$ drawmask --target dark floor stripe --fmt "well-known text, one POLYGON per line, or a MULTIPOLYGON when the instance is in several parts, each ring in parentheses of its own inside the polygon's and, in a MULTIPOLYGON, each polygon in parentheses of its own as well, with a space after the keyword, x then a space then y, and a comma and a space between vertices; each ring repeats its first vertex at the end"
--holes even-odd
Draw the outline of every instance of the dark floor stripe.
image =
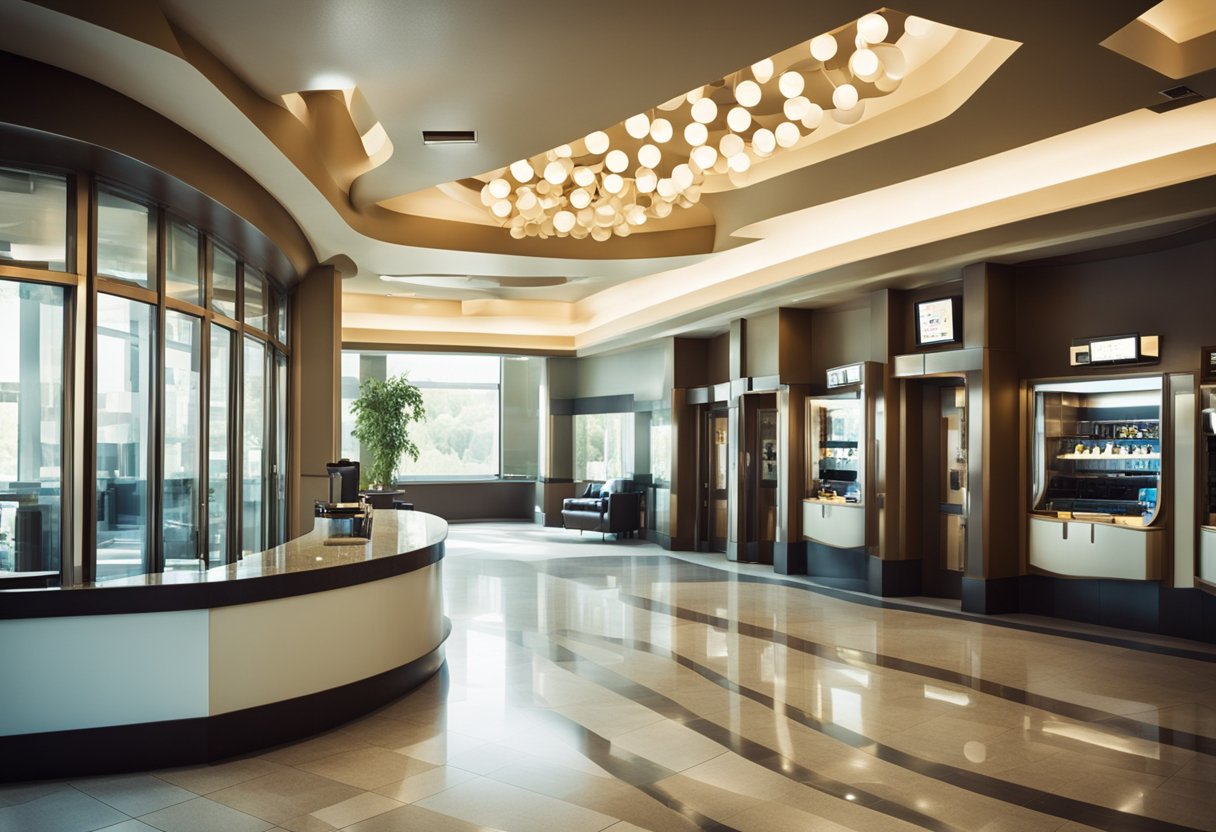
MULTIPOLYGON (((980 795, 1112 832, 1142 832, 1146 830, 1185 830, 1191 828, 1127 813, 1014 783, 967 769, 924 759, 832 723, 824 723, 796 706, 783 702, 779 713, 785 718, 865 752, 883 761, 980 795)), ((668 659, 696 673, 719 687, 746 698, 776 712, 778 703, 771 696, 739 684, 715 670, 681 654, 640 640, 603 636, 577 631, 564 630, 560 634, 586 644, 608 643, 668 659)))
POLYGON ((588 566, 650 565, 665 568, 677 567, 695 573, 690 577, 681 577, 679 581, 737 581, 745 583, 758 583, 802 590, 849 603, 889 610, 915 613, 1077 640, 1216 664, 1216 651, 1206 651, 1152 644, 1127 637, 1075 631, 1043 624, 1015 621, 993 616, 927 607, 816 584, 809 580, 801 580, 733 571, 710 565, 685 560, 669 555, 612 555, 574 558, 556 558, 538 565, 544 571, 562 570, 571 565, 588 566))
MULTIPOLYGON (((517 642, 535 654, 564 665, 572 665, 574 674, 681 723, 692 730, 755 763, 820 792, 935 832, 964 832, 948 823, 862 789, 827 777, 782 755, 776 751, 706 720, 668 697, 590 660, 538 633, 529 633, 534 639, 525 638, 521 632, 517 642)), ((1191 832, 1181 827, 1160 827, 1158 832, 1191 832)))
MULTIPOLYGON (((1216 755, 1216 739, 1210 737, 1151 724, 1086 706, 1032 693, 1026 690, 934 666, 855 648, 847 648, 864 664, 901 671, 922 677, 959 685, 981 693, 1083 722, 1097 723, 1133 737, 1209 755, 1216 755)), ((838 647, 826 645, 766 627, 741 621, 737 622, 715 615, 623 592, 619 596, 623 602, 639 608, 729 631, 733 629, 741 635, 779 644, 799 652, 837 662, 845 663, 839 654, 838 647)))

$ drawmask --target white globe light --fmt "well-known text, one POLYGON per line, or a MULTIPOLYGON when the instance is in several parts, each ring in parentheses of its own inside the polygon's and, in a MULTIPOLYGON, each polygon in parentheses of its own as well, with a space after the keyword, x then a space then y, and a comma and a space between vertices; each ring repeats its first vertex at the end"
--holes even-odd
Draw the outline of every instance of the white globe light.
POLYGON ((569 211, 563 210, 556 213, 553 218, 553 224, 555 229, 561 233, 567 233, 571 231, 575 225, 576 219, 575 214, 569 211))
POLYGON ((728 133, 721 138, 719 145, 719 149, 723 156, 729 158, 743 152, 745 146, 742 138, 734 133, 728 133))
POLYGON ((572 156, 572 147, 568 144, 564 144, 554 149, 554 153, 559 159, 564 158, 568 158, 572 156))
POLYGON ((662 155, 658 147, 652 144, 646 144, 639 149, 637 154, 639 163, 643 166, 649 168, 656 168, 661 161, 662 155))
POLYGON ((852 84, 842 84, 836 88, 833 92, 832 100, 835 107, 842 110, 848 110, 854 107, 858 103, 859 97, 857 89, 852 84))
POLYGON ((727 113, 727 124, 732 131, 741 133, 745 131, 750 127, 752 120, 750 112, 742 107, 734 107, 727 113))
POLYGON ((626 131, 632 138, 639 139, 643 139, 649 134, 650 128, 650 122, 648 117, 644 114, 638 114, 625 120, 625 127, 626 131))
POLYGON ((716 118, 718 109, 716 104, 711 98, 702 98, 693 104, 691 108, 691 114, 694 120, 703 124, 709 124, 716 118))
POLYGON ((496 199, 504 199, 511 191, 511 184, 502 178, 496 178, 489 183, 489 193, 496 199))
POLYGON ((664 118, 657 118, 652 123, 649 136, 656 142, 660 144, 665 143, 671 139, 673 135, 673 128, 670 122, 664 118))
POLYGON ((810 110, 811 102, 804 96, 787 99, 783 105, 783 111, 786 118, 790 121, 798 121, 810 110))
POLYGON ((544 178, 553 185, 560 185, 567 179, 567 172, 565 166, 559 161, 554 161, 547 164, 544 171, 544 178))
POLYGON ((708 130, 705 125, 695 121, 689 123, 684 130, 684 140, 692 147, 697 147, 705 144, 708 138, 708 130))
POLYGON ((685 97, 686 101, 691 105, 702 99, 704 96, 704 87, 698 87, 686 93, 685 97))
POLYGON ((774 134, 776 143, 783 148, 789 148, 795 145, 801 136, 797 126, 790 122, 781 122, 775 129, 774 134))
POLYGON ((495 200, 495 199, 491 193, 488 182, 480 191, 480 200, 486 208, 490 208, 495 200))
POLYGON ((931 21, 921 17, 910 15, 904 20, 904 29, 905 33, 914 38, 924 37, 929 34, 933 25, 931 21))
POLYGON ((752 146, 754 151, 759 154, 766 156, 772 153, 776 146, 776 141, 774 133, 766 128, 760 128, 752 135, 752 146))
POLYGON ((659 201, 650 207, 654 216, 661 219, 670 215, 673 211, 673 207, 669 202, 663 201, 659 201))
POLYGON ((615 224, 616 212, 612 206, 606 204, 602 204, 594 209, 594 224, 598 227, 610 227, 615 224))
POLYGON ((683 190, 692 185, 694 178, 693 172, 688 164, 682 164, 675 166, 672 172, 672 178, 679 190, 683 190))
POLYGON ((737 173, 744 173, 750 168, 751 162, 750 158, 746 153, 741 153, 731 157, 728 162, 729 169, 737 173))
POLYGON ((810 102, 807 112, 802 116, 801 121, 804 127, 812 130, 819 126, 822 121, 824 113, 823 109, 818 103, 810 102))
POLYGON ((639 193, 647 194, 653 192, 657 185, 658 178, 654 171, 647 168, 640 168, 636 171, 635 178, 635 186, 639 193))
POLYGON ((531 181, 535 175, 535 171, 527 160, 519 160, 511 164, 510 169, 511 174, 515 179, 521 183, 525 183, 531 181))
POLYGON ((492 210, 493 215, 501 219, 505 219, 511 213, 512 207, 510 202, 505 199, 500 199, 493 203, 491 210, 492 210))
POLYGON ((585 139, 585 144, 588 152, 597 155, 607 152, 609 145, 609 137, 604 131, 596 131, 587 135, 585 139))
POLYGON ((607 227, 598 225, 591 230, 591 237, 595 240, 601 242, 606 241, 611 238, 612 234, 611 227, 607 227))
MULTIPOLYGON (((771 58, 767 58, 753 64, 752 63, 751 70, 757 82, 762 84, 768 82, 772 77, 775 70, 774 62, 771 58)), ((749 107, 755 105, 745 105, 749 107)))
POLYGON ((591 202, 591 197, 589 192, 583 188, 578 188, 571 192, 569 198, 571 205, 575 208, 580 210, 589 206, 591 202))
POLYGON ((873 80, 878 74, 880 67, 878 55, 872 49, 864 48, 854 52, 849 61, 849 67, 854 76, 864 81, 873 80))
POLYGON ((781 75, 778 82, 778 86, 781 93, 787 98, 792 98, 801 95, 805 86, 805 80, 801 73, 794 71, 788 71, 781 75))
POLYGON ((595 180, 595 172, 589 168, 584 166, 580 166, 573 169, 572 177, 576 185, 582 187, 586 187, 592 184, 595 180))
POLYGON ((629 224, 635 226, 643 225, 647 219, 645 209, 637 204, 629 206, 625 213, 626 219, 629 224))
POLYGON ((659 179, 656 190, 659 196, 665 199, 671 199, 675 197, 677 191, 676 186, 672 179, 664 177, 659 179))
POLYGON ((620 193, 624 186, 624 179, 618 174, 614 173, 610 173, 603 178, 603 189, 610 194, 616 194, 620 193))
POLYGON ((858 33, 869 43, 873 44, 882 42, 886 37, 889 31, 889 27, 885 18, 876 13, 869 13, 860 18, 857 23, 858 33))
POLYGON ((703 145, 696 148, 692 151, 691 158, 696 165, 703 170, 708 170, 712 168, 717 159, 718 154, 714 147, 707 145, 703 145))
POLYGON ((624 222, 613 227, 613 233, 619 237, 628 237, 633 232, 629 225, 624 222))
POLYGON ((605 165, 610 172, 619 173, 623 172, 629 166, 629 159, 626 153, 618 148, 609 152, 605 159, 605 165))
POLYGON ((819 61, 826 62, 836 55, 838 47, 836 40, 831 34, 823 34, 813 38, 810 42, 810 50, 812 57, 819 61))
POLYGON ((761 101, 761 88, 755 81, 749 80, 745 80, 736 85, 735 92, 735 98, 739 105, 750 108, 755 106, 761 101))
POLYGON ((516 206, 521 213, 527 213, 539 207, 539 201, 535 192, 528 188, 521 188, 516 201, 516 206))

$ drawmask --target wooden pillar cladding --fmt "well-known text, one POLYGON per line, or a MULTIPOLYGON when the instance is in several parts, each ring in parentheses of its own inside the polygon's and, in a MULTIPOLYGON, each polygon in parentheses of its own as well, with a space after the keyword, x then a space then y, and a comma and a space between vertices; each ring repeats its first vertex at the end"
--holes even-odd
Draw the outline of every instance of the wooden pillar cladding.
POLYGON ((1021 424, 1021 398, 1014 346, 1015 325, 1013 279, 1008 270, 994 264, 980 263, 964 269, 964 347, 983 349, 982 370, 968 374, 968 442, 970 490, 967 535, 967 546, 962 589, 962 609, 986 614, 1017 610, 1016 579, 1022 566, 1018 542, 1025 515, 1019 511, 1021 437, 1027 426, 1021 424))
POLYGON ((774 546, 774 571, 780 574, 805 574, 807 570, 806 542, 803 536, 802 519, 802 500, 806 494, 807 452, 806 441, 807 429, 806 420, 807 402, 811 389, 809 385, 782 385, 777 395, 779 475, 776 540, 774 546))
POLYGON ((780 383, 791 385, 805 385, 824 382, 822 378, 812 378, 812 310, 781 308, 778 312, 778 361, 780 383))
POLYGON ((319 266, 308 273, 293 297, 291 370, 292 376, 291 439, 292 461, 291 468, 297 505, 295 528, 291 536, 296 538, 313 528, 313 503, 328 498, 327 463, 336 460, 340 453, 340 433, 341 319, 342 306, 341 275, 333 266, 319 266))
POLYGON ((699 481, 702 476, 701 469, 699 429, 701 410, 695 405, 688 402, 688 389, 677 388, 672 391, 672 461, 669 526, 670 548, 676 550, 695 550, 697 543, 696 527, 698 520, 699 481))

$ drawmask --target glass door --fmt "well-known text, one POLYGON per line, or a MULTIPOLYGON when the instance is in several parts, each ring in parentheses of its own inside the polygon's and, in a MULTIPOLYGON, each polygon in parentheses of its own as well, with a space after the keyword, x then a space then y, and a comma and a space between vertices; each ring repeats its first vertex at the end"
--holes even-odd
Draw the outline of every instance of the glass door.
POLYGON ((963 572, 965 562, 966 540, 967 487, 966 416, 966 387, 961 385, 940 388, 939 498, 938 507, 940 519, 940 539, 942 568, 950 572, 963 572))
POLYGON ((709 413, 707 419, 708 457, 706 469, 708 473, 707 491, 708 537, 710 550, 725 553, 727 545, 728 521, 728 415, 726 410, 714 410, 709 413))

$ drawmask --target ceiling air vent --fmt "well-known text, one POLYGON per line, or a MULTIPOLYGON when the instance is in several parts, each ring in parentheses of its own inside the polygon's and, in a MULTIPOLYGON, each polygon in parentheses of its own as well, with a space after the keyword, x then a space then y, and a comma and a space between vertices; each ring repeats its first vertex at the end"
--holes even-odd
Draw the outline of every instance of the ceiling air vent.
POLYGON ((476 143, 476 132, 472 130, 424 130, 422 133, 423 143, 427 145, 461 144, 476 143))
POLYGON ((1184 85, 1179 85, 1162 91, 1159 93, 1167 99, 1159 104, 1149 106, 1148 109, 1158 113, 1162 113, 1201 101, 1204 97, 1192 89, 1184 85))

